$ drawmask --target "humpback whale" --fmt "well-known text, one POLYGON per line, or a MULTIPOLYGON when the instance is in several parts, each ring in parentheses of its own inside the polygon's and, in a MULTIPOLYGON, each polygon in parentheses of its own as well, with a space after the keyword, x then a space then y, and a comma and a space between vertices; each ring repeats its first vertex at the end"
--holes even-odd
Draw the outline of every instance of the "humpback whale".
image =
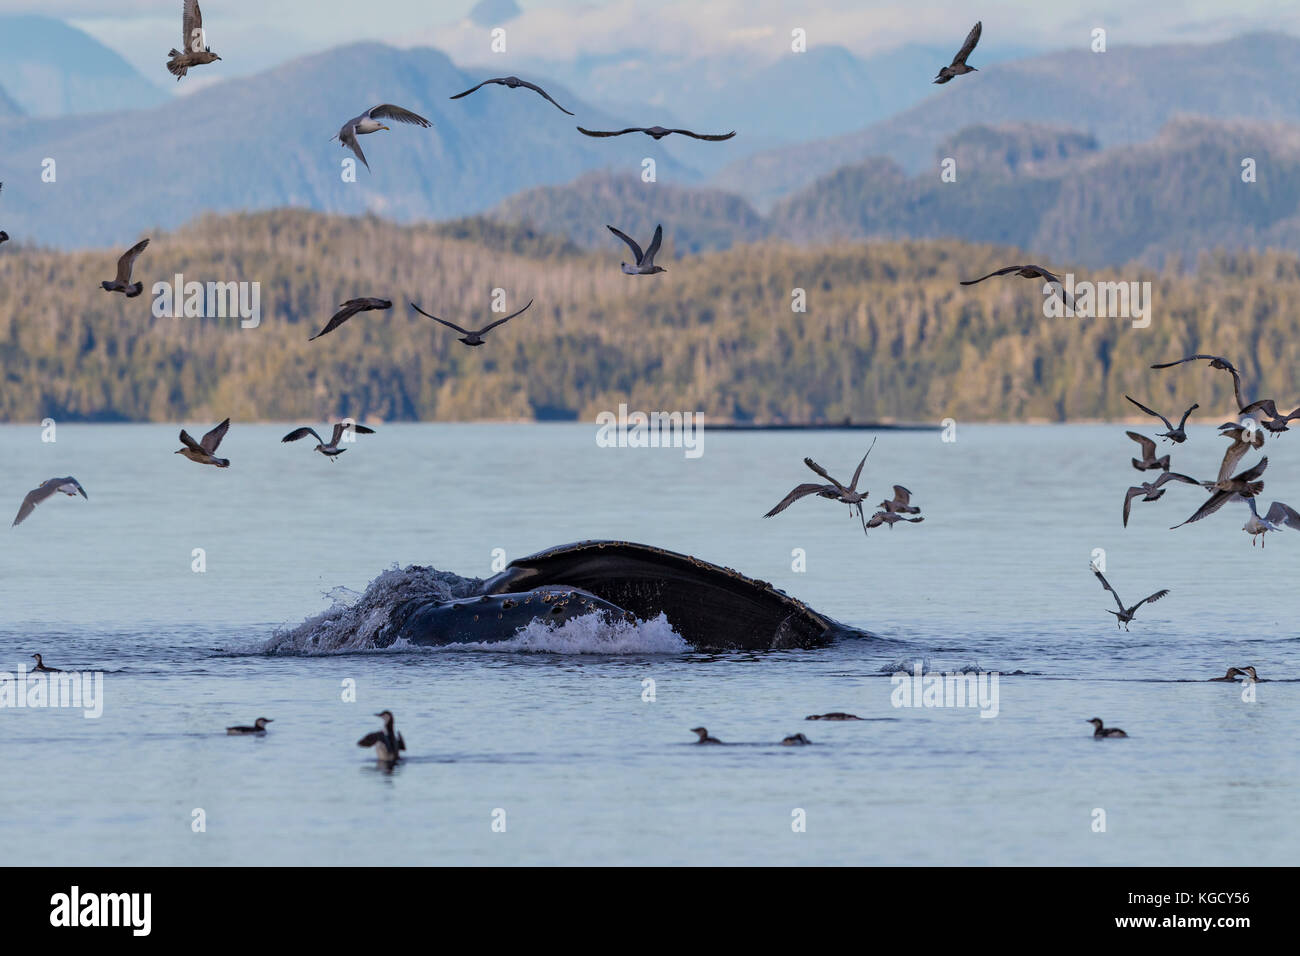
POLYGON ((663 613, 675 632, 698 649, 766 649, 821 646, 841 636, 866 634, 820 615, 806 605, 769 584, 694 557, 643 544, 623 541, 584 541, 552 548, 511 562, 504 570, 483 582, 476 594, 444 602, 426 596, 402 601, 390 612, 388 622, 375 637, 377 646, 387 646, 400 639, 419 646, 505 641, 534 620, 561 623, 596 612, 610 620, 651 621, 663 613))

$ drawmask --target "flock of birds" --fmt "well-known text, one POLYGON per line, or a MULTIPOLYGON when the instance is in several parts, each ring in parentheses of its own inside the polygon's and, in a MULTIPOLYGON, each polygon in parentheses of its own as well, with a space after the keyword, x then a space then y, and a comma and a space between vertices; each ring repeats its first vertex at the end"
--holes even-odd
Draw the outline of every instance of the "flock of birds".
MULTIPOLYGON (((1141 446, 1141 457, 1131 459, 1135 470, 1161 472, 1155 479, 1129 488, 1123 502, 1123 522, 1127 527, 1133 501, 1154 502, 1164 496, 1171 481, 1202 487, 1210 496, 1180 526, 1206 518, 1230 502, 1242 501, 1250 511, 1243 529, 1255 539, 1287 527, 1300 531, 1300 512, 1276 500, 1261 517, 1256 503, 1268 457, 1234 475, 1235 468, 1248 451, 1262 449, 1266 433, 1279 435, 1300 415, 1300 408, 1282 415, 1271 398, 1245 402, 1237 369, 1223 357, 1199 353, 1180 360, 1151 366, 1159 370, 1202 359, 1232 375, 1240 420, 1221 424, 1218 432, 1230 442, 1215 480, 1200 480, 1170 470, 1170 455, 1157 456, 1156 441, 1131 430, 1125 434, 1141 446)), ((774 517, 802 498, 813 495, 847 505, 866 531, 881 526, 924 521, 907 488, 894 484, 892 498, 882 499, 869 519, 863 509, 870 492, 857 490, 870 447, 845 486, 809 457, 803 463, 825 482, 799 484, 763 517, 774 517)), ((383 103, 350 118, 332 137, 371 170, 357 137, 391 129, 384 121, 429 129, 430 120, 398 105, 383 103)), ((222 60, 207 44, 198 0, 182 0, 182 50, 171 49, 166 67, 180 81, 190 69, 222 60)), ((196 441, 182 428, 177 453, 196 463, 227 469, 231 461, 215 455, 230 426, 229 417, 196 441)), ((606 227, 631 250, 633 263, 619 263, 623 274, 652 275, 667 271, 653 262, 662 245, 663 229, 659 223, 647 248, 611 224, 606 227)), ((329 443, 311 426, 299 426, 281 439, 287 444, 309 436, 316 438, 315 450, 332 461, 345 450, 340 444, 349 433, 374 434, 374 429, 348 422, 334 423, 329 443)), ((114 279, 101 282, 102 289, 132 298, 142 295, 144 283, 132 280, 135 263, 150 243, 146 236, 119 257, 114 279)), ((23 523, 39 504, 58 493, 89 498, 75 477, 48 478, 25 496, 12 525, 23 523)), ((406 745, 388 710, 378 713, 384 728, 359 740, 359 746, 374 747, 381 763, 395 764, 406 745)), ((345 301, 309 342, 336 330, 357 314, 392 309, 391 299, 363 296, 345 301)), ((703 134, 686 129, 655 126, 603 131, 577 127, 587 137, 606 138, 641 132, 657 141, 673 133, 711 143, 729 140, 737 133, 703 134)), ((1055 286, 1062 301, 1071 306, 1060 277, 1040 265, 1010 265, 960 284, 973 285, 994 277, 1007 276, 1042 280, 1055 286)), ((979 41, 983 24, 977 21, 950 64, 940 69, 933 82, 941 85, 978 69, 966 63, 979 41)), ((529 310, 532 300, 523 308, 472 331, 410 304, 413 310, 461 334, 459 341, 472 348, 485 344, 485 334, 529 310)), ((489 85, 533 91, 565 114, 575 116, 540 86, 514 76, 489 78, 449 98, 462 99, 489 85)), ((1170 591, 1163 588, 1127 608, 1099 568, 1090 568, 1116 602, 1116 625, 1127 628, 1141 606, 1163 599, 1170 591)), ((1165 416, 1126 395, 1133 406, 1165 423, 1157 437, 1179 445, 1187 440, 1186 421, 1199 404, 1187 408, 1176 426, 1165 416)), ((1231 668, 1213 681, 1259 680, 1253 666, 1231 668)), ((253 725, 227 727, 230 735, 264 735, 269 718, 258 718, 253 725)), ((1091 718, 1096 737, 1126 737, 1123 730, 1105 727, 1099 718, 1091 718)), ((701 744, 720 744, 703 726, 692 729, 701 744)), ((806 719, 857 720, 855 715, 836 712, 806 719)), ((801 733, 784 738, 784 745, 803 745, 811 742, 801 733)), ((35 654, 38 671, 56 671, 35 654)), ((0 244, 10 237, 0 229, 0 244)))

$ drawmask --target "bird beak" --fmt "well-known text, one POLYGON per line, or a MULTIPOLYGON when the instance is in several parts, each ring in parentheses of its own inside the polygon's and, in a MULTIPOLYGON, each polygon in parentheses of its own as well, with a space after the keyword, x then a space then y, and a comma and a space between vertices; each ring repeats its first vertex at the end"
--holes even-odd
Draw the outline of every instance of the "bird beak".
POLYGON ((389 127, 386 126, 381 124, 380 128, 383 130, 387 130, 391 131, 389 127))

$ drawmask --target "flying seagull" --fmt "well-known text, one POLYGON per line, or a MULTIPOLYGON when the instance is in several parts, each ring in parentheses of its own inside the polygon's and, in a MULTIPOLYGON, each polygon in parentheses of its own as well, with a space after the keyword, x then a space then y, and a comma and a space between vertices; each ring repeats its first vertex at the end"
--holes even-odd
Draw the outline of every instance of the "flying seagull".
POLYGON ((25 520, 34 510, 36 506, 55 494, 59 492, 71 496, 80 495, 88 500, 88 496, 77 480, 71 476, 57 478, 51 478, 44 481, 26 495, 11 526, 16 526, 25 520))
POLYGON ((1178 525, 1172 526, 1171 529, 1200 520, 1217 511, 1229 501, 1238 498, 1252 498, 1263 490, 1264 484, 1259 478, 1268 465, 1268 458, 1264 457, 1257 464, 1233 477, 1203 484, 1212 492, 1210 498, 1190 517, 1178 525))
POLYGON ((1155 457, 1156 445, 1154 440, 1132 431, 1126 431, 1126 435, 1140 444, 1142 451, 1142 459, 1132 458, 1131 461, 1134 468, 1140 471, 1155 469, 1168 471, 1170 464, 1170 455, 1165 455, 1159 458, 1155 457))
POLYGON ((1117 618, 1117 628, 1122 624, 1128 630, 1128 623, 1132 621, 1138 609, 1145 603, 1158 601, 1170 593, 1168 589, 1163 589, 1141 600, 1131 607, 1125 608, 1118 594, 1095 565, 1090 565, 1091 569, 1104 588, 1112 594, 1119 608, 1118 612, 1107 609, 1108 613, 1114 614, 1117 618))
POLYGON ((1252 403, 1240 409, 1242 416, 1252 416, 1257 412, 1262 412, 1265 417, 1259 418, 1259 424, 1270 432, 1276 434, 1290 430, 1287 423, 1300 417, 1300 407, 1285 415, 1279 414, 1275 402, 1271 399, 1263 399, 1252 403))
POLYGON ((1136 401, 1126 394, 1125 397, 1128 401, 1147 414, 1161 419, 1168 430, 1162 433, 1157 433, 1158 436, 1170 439, 1173 443, 1182 443, 1186 441, 1187 437, 1184 426, 1191 412, 1198 408, 1199 404, 1194 404, 1184 412, 1179 424, 1176 429, 1170 421, 1161 414, 1136 401))
POLYGON ((197 0, 183 0, 183 25, 182 48, 185 52, 173 48, 169 52, 168 70, 179 80, 185 76, 189 68, 222 59, 206 46, 201 12, 197 0))
POLYGON ((1274 501, 1263 518, 1259 515, 1254 496, 1245 499, 1252 514, 1242 529, 1252 535, 1252 547, 1257 536, 1262 548, 1264 544, 1264 534, 1279 531, 1284 527, 1300 530, 1300 513, 1283 502, 1274 501))
POLYGON ((1007 266, 973 280, 962 280, 961 285, 973 285, 994 277, 1009 275, 1026 278, 1040 278, 1047 282, 1057 286, 1057 293, 1063 303, 1073 309, 1075 304, 1066 294, 1062 280, 1053 273, 1040 266, 1033 264, 1007 266))
POLYGON ((375 310, 386 310, 392 307, 392 301, 384 299, 368 297, 348 300, 340 305, 340 310, 334 314, 324 328, 308 339, 309 342, 332 331, 360 312, 375 310))
POLYGON ((535 91, 569 116, 576 115, 562 107, 541 87, 512 75, 512 76, 494 78, 486 80, 463 92, 449 97, 453 99, 459 99, 473 93, 485 85, 492 84, 502 85, 511 89, 522 87, 535 91))
POLYGON ((357 140, 356 136, 391 129, 378 120, 386 119, 402 123, 416 125, 426 128, 433 126, 431 122, 415 113, 391 104, 380 104, 346 122, 332 139, 339 139, 341 146, 349 149, 361 160, 369 171, 370 168, 357 140))
POLYGON ((418 312, 462 334, 460 341, 468 346, 479 346, 484 344, 483 336, 492 329, 505 323, 527 310, 534 301, 530 299, 524 307, 475 331, 466 330, 455 324, 437 317, 426 312, 412 302, 410 306, 418 312))
POLYGON ((1226 451, 1215 481, 1222 481, 1228 479, 1241 459, 1249 450, 1261 448, 1265 442, 1264 432, 1258 428, 1250 428, 1241 424, 1230 422, 1219 426, 1220 436, 1232 438, 1232 442, 1226 451))
POLYGON ((647 128, 639 127, 631 127, 616 131, 596 131, 588 130, 579 126, 578 130, 585 135, 592 137, 613 137, 631 133, 640 132, 650 136, 657 141, 671 134, 675 133, 701 140, 714 142, 727 140, 737 135, 734 130, 724 134, 700 134, 684 129, 670 129, 659 126, 655 126, 647 128))
POLYGON ((864 524, 864 529, 876 528, 885 523, 891 527, 899 521, 903 521, 911 523, 918 523, 924 520, 923 516, 910 517, 897 513, 885 511, 877 511, 871 518, 866 520, 864 524))
POLYGON ((877 507, 888 513, 898 513, 917 514, 921 511, 919 507, 910 505, 910 491, 901 485, 893 485, 894 498, 882 501, 877 507))
POLYGON ((329 443, 325 443, 319 434, 311 427, 300 427, 292 431, 282 438, 282 443, 293 442, 310 435, 316 438, 318 443, 314 448, 332 461, 337 456, 348 449, 339 447, 340 440, 349 428, 357 434, 374 434, 374 430, 365 426, 341 422, 333 424, 333 433, 329 443))
POLYGON ((1143 482, 1140 486, 1130 487, 1126 493, 1123 508, 1123 524, 1126 528, 1130 515, 1131 502, 1135 496, 1143 495, 1142 502, 1149 502, 1157 500, 1165 494, 1166 489, 1161 486, 1172 480, 1199 486, 1202 482, 1185 475, 1166 471, 1160 475, 1152 482, 1143 482))
POLYGON ((662 242, 662 226, 657 224, 655 232, 649 247, 644 252, 636 241, 626 234, 611 225, 607 225, 608 229, 627 244, 632 251, 635 261, 634 265, 629 265, 625 262, 620 263, 622 272, 629 275, 649 275, 668 271, 664 268, 655 265, 653 260, 658 253, 662 242))
POLYGON ((977 68, 970 67, 966 64, 966 60, 975 48, 980 38, 982 30, 982 21, 976 23, 967 36, 961 48, 953 59, 950 65, 941 69, 933 82, 937 84, 943 84, 949 82, 953 77, 977 71, 977 68))
POLYGON ((797 486, 764 516, 765 518, 775 516, 803 497, 814 494, 827 499, 840 501, 849 505, 851 516, 856 508, 857 514, 866 526, 862 505, 869 493, 865 488, 861 493, 856 490, 865 462, 874 445, 874 441, 858 465, 848 487, 844 486, 829 475, 823 468, 810 458, 804 458, 805 465, 830 483, 828 484, 805 483, 797 486))
POLYGON ((180 432, 179 438, 184 447, 174 452, 200 464, 209 464, 219 468, 229 468, 230 460, 215 457, 215 452, 229 429, 230 419, 226 418, 202 437, 201 441, 196 442, 183 428, 180 432))
POLYGON ((140 282, 131 283, 134 262, 149 244, 150 238, 145 238, 125 252, 118 260, 114 281, 102 281, 101 286, 106 291, 123 293, 127 298, 140 296, 144 285, 140 282))
POLYGON ((1207 360, 1212 368, 1230 371, 1234 384, 1234 394, 1239 409, 1246 405, 1241 394, 1241 382, 1240 375, 1231 362, 1222 357, 1203 353, 1197 353, 1176 361, 1151 365, 1151 369, 1161 369, 1168 368, 1196 360, 1207 360))

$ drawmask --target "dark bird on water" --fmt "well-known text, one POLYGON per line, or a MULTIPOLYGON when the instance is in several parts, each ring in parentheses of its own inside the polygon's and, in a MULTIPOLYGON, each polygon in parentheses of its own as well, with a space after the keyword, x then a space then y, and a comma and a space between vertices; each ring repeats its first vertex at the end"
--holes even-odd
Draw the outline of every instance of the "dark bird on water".
POLYGON ((953 77, 977 71, 977 68, 968 66, 966 60, 975 48, 980 38, 982 30, 982 21, 976 23, 969 33, 960 49, 949 65, 941 69, 932 83, 943 84, 949 82, 953 77))
POLYGON ((1127 431, 1126 435, 1139 444, 1142 449, 1142 459, 1132 457, 1131 461, 1134 468, 1140 471, 1153 470, 1159 470, 1168 471, 1170 464, 1170 455, 1155 457, 1156 445, 1154 440, 1132 431, 1127 431))
POLYGON ((673 133, 679 134, 705 141, 722 141, 730 139, 736 135, 735 131, 722 134, 700 134, 684 129, 670 129, 659 126, 654 126, 649 128, 631 127, 616 131, 593 131, 580 127, 576 127, 580 132, 591 137, 615 137, 630 133, 640 132, 650 136, 657 141, 673 133))
POLYGON ((400 760, 400 752, 406 749, 402 735, 394 730, 394 716, 390 711, 387 710, 374 714, 383 721, 383 730, 370 733, 357 742, 359 747, 374 747, 378 761, 384 763, 395 763, 400 760))
POLYGON ((1125 396, 1128 401, 1147 414, 1162 420, 1166 426, 1167 431, 1156 434, 1160 437, 1167 438, 1176 443, 1182 443, 1186 441, 1187 437, 1185 430, 1185 424, 1192 411, 1199 407, 1198 403, 1194 404, 1184 412, 1179 424, 1175 429, 1170 421, 1161 414, 1136 401, 1126 394, 1125 396))
POLYGON ((1154 482, 1143 482, 1140 486, 1130 487, 1126 492, 1123 508, 1123 524, 1126 528, 1129 519, 1132 499, 1143 494, 1142 501, 1149 502, 1157 500, 1165 494, 1166 490, 1162 486, 1170 481, 1177 481, 1194 485, 1199 487, 1202 483, 1198 480, 1182 474, 1170 472, 1166 472, 1159 475, 1154 482))
POLYGON ((16 526, 25 520, 34 510, 37 505, 59 492, 71 496, 79 494, 88 500, 88 496, 77 480, 71 476, 47 479, 25 496, 11 527, 16 526))
POLYGON ((1107 609, 1108 613, 1115 615, 1117 619, 1117 629, 1121 624, 1128 630, 1128 623, 1132 621, 1138 609, 1145 603, 1158 601, 1171 592, 1167 589, 1163 589, 1145 598, 1128 608, 1124 606, 1118 594, 1098 568, 1092 564, 1091 569, 1104 588, 1112 594, 1119 609, 1118 612, 1107 609))
POLYGON ((371 297, 350 299, 340 305, 340 309, 330 319, 325 327, 308 339, 309 342, 334 330, 354 316, 365 311, 386 310, 392 307, 392 301, 384 299, 371 297))
POLYGON ((227 735, 261 735, 266 733, 266 724, 273 721, 273 719, 258 717, 253 726, 245 725, 241 725, 231 726, 226 728, 227 735))
POLYGON ((282 438, 282 443, 293 442, 310 435, 316 438, 318 443, 314 450, 324 455, 332 461, 337 456, 341 454, 348 449, 339 447, 342 437, 350 430, 358 434, 374 434, 374 430, 368 427, 348 422, 340 422, 333 425, 332 437, 329 443, 325 443, 319 434, 311 427, 300 427, 292 431, 282 438))
POLYGON ((201 12, 197 0, 183 0, 183 24, 182 51, 173 48, 169 52, 168 70, 179 80, 185 76, 189 68, 221 60, 206 44, 201 12))
POLYGON ((1197 353, 1172 362, 1152 364, 1151 369, 1162 369, 1172 367, 1196 360, 1206 360, 1212 368, 1229 371, 1233 379, 1234 387, 1234 394, 1239 409, 1245 406, 1241 391, 1241 380, 1238 371, 1231 362, 1222 357, 1204 353, 1197 353))
POLYGON ((512 76, 494 78, 486 80, 463 92, 449 97, 454 100, 470 95, 482 87, 489 84, 497 84, 513 89, 522 87, 535 91, 569 116, 576 115, 561 106, 541 87, 512 75, 512 76))
POLYGON ((1247 676, 1244 671, 1235 667, 1228 667, 1226 674, 1222 677, 1210 678, 1206 682, 1235 682, 1238 676, 1247 676))
POLYGON ((114 280, 101 282, 101 286, 105 291, 122 293, 127 297, 137 297, 143 292, 143 284, 139 282, 131 283, 134 262, 149 244, 150 238, 145 238, 125 252, 118 261, 114 280))
POLYGON ((1043 267, 1033 264, 1007 266, 973 280, 961 280, 961 285, 974 285, 993 277, 1008 275, 1013 275, 1024 278, 1038 278, 1056 286, 1056 292, 1061 301, 1073 309, 1074 303, 1065 291, 1064 283, 1058 276, 1043 267))
POLYGON ((629 236, 611 225, 606 224, 609 230, 629 246, 634 258, 634 264, 630 265, 625 262, 620 263, 622 273, 630 275, 648 275, 666 272, 665 268, 655 265, 654 260, 661 246, 662 240, 662 225, 657 225, 650 245, 644 252, 637 242, 629 236))
POLYGON ((230 426, 230 418, 225 419, 206 434, 197 443, 183 428, 178 436, 184 447, 175 452, 196 463, 212 465, 219 468, 229 468, 230 460, 215 457, 215 453, 230 426))
POLYGON ((32 672, 47 672, 62 673, 61 669, 45 665, 41 653, 35 653, 31 655, 37 662, 32 672))
POLYGON ((1200 520, 1222 508, 1229 501, 1238 498, 1252 498, 1263 490, 1264 484, 1259 478, 1267 467, 1269 459, 1265 456, 1254 466, 1229 478, 1203 483, 1211 492, 1210 496, 1193 515, 1178 525, 1172 526, 1171 529, 1200 520))
POLYGON ((338 139, 342 147, 348 148, 361 160, 369 171, 370 168, 358 142, 357 136, 376 132, 382 130, 390 130, 389 126, 378 121, 382 119, 428 128, 433 124, 418 114, 391 104, 380 104, 348 120, 331 140, 338 139))
POLYGON ((855 715, 843 712, 831 712, 824 714, 807 716, 804 720, 827 720, 836 721, 861 720, 863 719, 855 715))
POLYGON ((697 734, 698 737, 697 744, 722 744, 720 740, 709 735, 707 729, 703 727, 691 728, 691 732, 697 734))
POLYGON ((507 322, 527 310, 534 301, 530 299, 528 303, 521 309, 474 331, 467 330, 455 324, 437 317, 426 312, 412 302, 410 306, 418 312, 458 332, 463 336, 458 340, 468 346, 478 346, 484 344, 483 336, 491 330, 507 322))
POLYGON ((1087 721, 1094 726, 1094 738, 1120 738, 1127 737, 1127 734, 1122 730, 1118 728, 1108 728, 1104 727, 1102 720, 1094 717, 1087 721))
POLYGON ((811 744, 811 742, 803 733, 797 733, 783 738, 781 744, 787 746, 801 746, 811 744))
POLYGON ((846 487, 830 476, 825 469, 810 458, 804 458, 805 465, 830 483, 828 484, 805 483, 797 486, 764 516, 766 518, 775 516, 803 497, 814 494, 827 499, 839 501, 850 505, 850 515, 856 513, 865 524, 862 505, 869 493, 865 488, 861 493, 856 490, 866 460, 874 446, 874 441, 855 470, 850 484, 846 487))

